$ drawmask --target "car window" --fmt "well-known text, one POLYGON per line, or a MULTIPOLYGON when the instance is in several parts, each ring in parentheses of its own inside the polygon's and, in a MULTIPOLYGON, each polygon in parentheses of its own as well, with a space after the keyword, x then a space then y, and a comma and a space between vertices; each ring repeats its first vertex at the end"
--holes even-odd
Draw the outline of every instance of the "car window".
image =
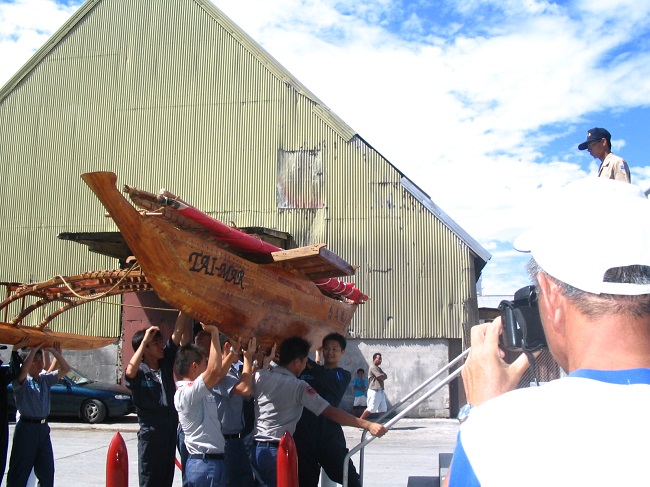
POLYGON ((88 384, 89 383, 93 382, 93 381, 84 376, 82 373, 75 369, 71 368, 71 369, 66 375, 66 377, 74 383, 78 385, 88 384))

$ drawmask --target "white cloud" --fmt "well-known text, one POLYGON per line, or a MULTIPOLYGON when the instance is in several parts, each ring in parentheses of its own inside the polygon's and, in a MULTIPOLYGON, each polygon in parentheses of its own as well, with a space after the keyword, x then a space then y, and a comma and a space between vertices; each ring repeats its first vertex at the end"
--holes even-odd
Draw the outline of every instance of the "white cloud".
POLYGON ((0 63, 0 84, 4 84, 31 56, 72 14, 79 4, 63 5, 47 0, 16 0, 8 2, 0 2, 0 51, 2 55, 2 63, 0 63))

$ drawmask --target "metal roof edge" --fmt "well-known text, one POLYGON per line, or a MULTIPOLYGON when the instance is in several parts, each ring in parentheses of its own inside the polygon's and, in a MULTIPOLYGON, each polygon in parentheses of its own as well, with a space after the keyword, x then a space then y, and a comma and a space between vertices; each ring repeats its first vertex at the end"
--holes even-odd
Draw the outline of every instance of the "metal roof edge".
POLYGON ((89 0, 82 4, 79 8, 30 58, 7 82, 5 85, 0 88, 0 104, 13 90, 50 52, 76 25, 82 19, 102 0, 89 0))
POLYGON ((492 255, 485 249, 459 225, 439 207, 433 202, 429 196, 407 177, 401 177, 401 185, 424 206, 433 214, 438 217, 441 221, 465 243, 475 254, 487 263, 491 259, 492 255))
POLYGON ((477 241, 472 237, 438 206, 433 202, 428 194, 427 194, 413 182, 395 165, 387 159, 361 136, 357 133, 354 137, 358 138, 361 141, 368 147, 375 152, 400 175, 400 181, 403 187, 432 213, 435 215, 471 249, 485 264, 491 259, 492 255, 477 241))

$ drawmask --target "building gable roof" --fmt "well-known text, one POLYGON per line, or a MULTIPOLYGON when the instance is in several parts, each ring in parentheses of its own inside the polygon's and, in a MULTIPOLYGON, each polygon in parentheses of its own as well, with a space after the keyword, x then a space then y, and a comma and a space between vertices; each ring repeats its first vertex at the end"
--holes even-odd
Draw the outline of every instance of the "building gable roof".
MULTIPOLYGON (((348 140, 357 138, 370 147, 356 132, 333 112, 314 94, 287 70, 269 53, 208 0, 181 0, 193 3, 223 27, 253 55, 262 60, 266 68, 277 78, 282 80, 294 90, 313 102, 312 112, 348 140)), ((0 103, 25 79, 38 64, 45 60, 54 48, 101 4, 118 1, 116 0, 87 0, 65 23, 28 61, 0 90, 0 103)), ((431 198, 393 164, 383 159, 400 174, 403 187, 463 241, 483 263, 476 267, 479 271, 491 257, 490 253, 484 248, 439 207, 435 204, 431 198)))

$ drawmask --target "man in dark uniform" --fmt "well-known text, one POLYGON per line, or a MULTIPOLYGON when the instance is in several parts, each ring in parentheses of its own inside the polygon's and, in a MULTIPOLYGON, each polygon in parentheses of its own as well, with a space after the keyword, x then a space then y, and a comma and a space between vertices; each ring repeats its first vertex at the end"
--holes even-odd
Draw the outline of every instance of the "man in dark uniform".
POLYGON ((187 344, 191 339, 191 318, 179 312, 174 331, 164 347, 162 336, 158 327, 154 326, 135 332, 131 343, 135 352, 126 369, 126 385, 132 392, 133 402, 136 407, 140 429, 138 433, 139 481, 140 487, 171 487, 174 475, 178 417, 174 404, 175 385, 173 371, 175 356, 179 346, 187 344))
MULTIPOLYGON (((323 416, 317 416, 305 408, 297 425, 294 437, 298 454, 299 472, 299 486, 304 487, 316 487, 319 482, 321 466, 330 479, 338 483, 342 483, 344 459, 348 452, 344 435, 341 426, 323 416)), ((327 400, 333 407, 338 407, 351 380, 350 372, 337 366, 346 349, 346 339, 338 333, 332 333, 323 339, 321 351, 316 352, 316 362, 310 359, 300 377, 316 390, 320 396, 327 400), (322 350, 325 365, 320 365, 319 355, 322 350)), ((361 486, 358 474, 350 460, 349 465, 349 487, 361 486)))
MULTIPOLYGON (((24 339, 12 347, 11 359, 9 367, 0 367, 0 480, 4 477, 6 466, 9 434, 8 425, 8 405, 7 386, 19 375, 22 361, 17 351, 28 344, 29 339, 24 339)), ((6 349, 6 345, 0 345, 0 349, 6 349)), ((0 366, 2 362, 0 359, 0 366)))
POLYGON ((16 405, 20 416, 15 427, 7 481, 8 487, 21 487, 25 486, 33 468, 40 487, 54 487, 54 458, 50 435, 50 428, 46 418, 50 412, 50 390, 70 369, 61 352, 60 344, 55 342, 54 347, 42 348, 42 344, 32 346, 21 367, 19 374, 13 382, 16 405), (59 369, 50 372, 44 371, 43 350, 51 352, 56 360, 59 369))

